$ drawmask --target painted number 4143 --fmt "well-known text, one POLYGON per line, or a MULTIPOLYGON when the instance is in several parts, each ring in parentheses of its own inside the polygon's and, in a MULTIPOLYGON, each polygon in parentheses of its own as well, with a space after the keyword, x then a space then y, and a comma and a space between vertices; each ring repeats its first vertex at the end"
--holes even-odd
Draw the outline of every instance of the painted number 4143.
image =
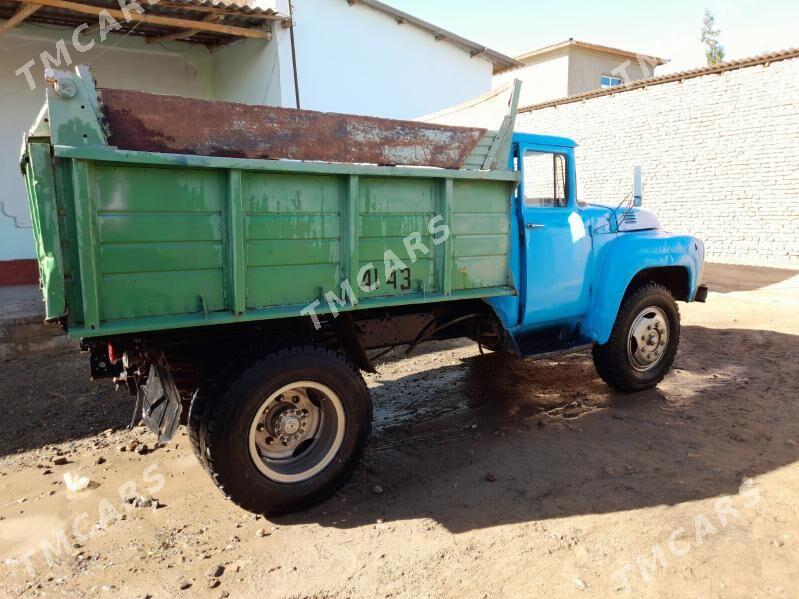
MULTIPOLYGON (((404 269, 394 270, 386 279, 384 283, 396 290, 406 291, 411 289, 411 268, 402 268, 404 269)), ((377 268, 365 270, 362 277, 361 286, 365 288, 376 289, 382 284, 379 277, 377 268)))

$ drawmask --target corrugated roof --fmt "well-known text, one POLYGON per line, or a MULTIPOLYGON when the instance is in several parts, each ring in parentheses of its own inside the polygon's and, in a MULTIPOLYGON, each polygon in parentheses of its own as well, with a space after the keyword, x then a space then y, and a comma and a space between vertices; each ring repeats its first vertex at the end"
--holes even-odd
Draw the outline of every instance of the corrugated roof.
MULTIPOLYGON (((259 7, 259 0, 240 0, 236 2, 228 2, 224 0, 160 0, 154 5, 143 4, 146 15, 191 19, 199 21, 211 13, 224 15, 222 24, 236 27, 255 28, 275 19, 286 18, 272 9, 259 7)), ((362 5, 390 17, 398 23, 411 25, 430 33, 435 39, 449 43, 469 53, 473 57, 479 56, 493 63, 495 72, 523 65, 510 57, 376 0, 346 0, 351 5, 362 5)), ((91 25, 97 21, 93 16, 57 7, 44 6, 28 17, 25 22, 57 26, 76 27, 84 23, 91 25)), ((126 23, 120 20, 121 33, 150 37, 156 37, 180 30, 179 28, 140 22, 126 23)), ((235 40, 235 36, 215 32, 201 31, 190 37, 180 40, 213 46, 235 40)), ((20 4, 9 0, 0 0, 0 19, 7 19, 17 12, 20 4)), ((84 5, 119 10, 116 0, 72 0, 84 5)))
MULTIPOLYGON (((227 26, 246 29, 259 29, 281 16, 273 10, 260 8, 251 0, 245 0, 241 3, 232 3, 219 0, 160 0, 156 4, 150 5, 141 1, 145 16, 155 16, 177 18, 200 22, 212 15, 219 15, 215 23, 227 26)), ((51 6, 42 6, 24 21, 28 23, 74 28, 86 22, 89 26, 98 24, 98 16, 74 11, 67 8, 51 6)), ((147 37, 157 37, 180 31, 180 27, 136 21, 127 22, 118 19, 121 28, 118 33, 147 37)), ((197 33, 181 41, 203 44, 213 46, 236 40, 237 36, 215 31, 198 31, 197 33)), ((116 0, 74 0, 81 5, 118 11, 120 7, 116 0)), ((8 19, 20 8, 20 3, 7 0, 0 0, 0 19, 8 19)))
POLYGON ((461 49, 470 53, 472 57, 480 56, 493 63, 495 73, 524 65, 517 60, 430 23, 377 0, 346 0, 350 6, 358 5, 370 8, 391 18, 399 24, 407 24, 432 34, 436 40, 445 41, 461 49))
POLYGON ((640 59, 652 65, 659 66, 667 63, 670 60, 638 52, 634 52, 608 46, 586 42, 569 38, 568 40, 547 46, 528 52, 516 57, 516 60, 525 63, 531 59, 551 53, 569 47, 577 47, 616 55, 632 59, 640 59))
POLYGON ((667 83, 695 78, 712 74, 719 74, 724 72, 762 65, 789 59, 799 58, 799 48, 792 48, 784 50, 760 55, 752 57, 729 61, 713 65, 635 81, 608 89, 601 89, 576 95, 540 103, 520 108, 519 112, 528 112, 554 106, 578 102, 598 97, 616 94, 667 83))
POLYGON ((260 0, 244 0, 237 2, 226 2, 222 0, 168 0, 172 4, 182 4, 207 7, 213 7, 248 14, 275 15, 279 13, 269 7, 265 9, 258 6, 260 0))

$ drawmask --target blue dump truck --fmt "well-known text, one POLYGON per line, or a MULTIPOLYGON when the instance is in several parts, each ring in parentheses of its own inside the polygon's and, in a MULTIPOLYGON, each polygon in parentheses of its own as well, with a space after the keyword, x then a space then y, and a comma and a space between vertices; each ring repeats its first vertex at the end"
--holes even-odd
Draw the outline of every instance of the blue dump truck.
POLYGON ((452 338, 469 337, 481 347, 525 358, 591 349, 598 376, 617 391, 634 392, 656 386, 669 371, 679 347, 680 319, 676 301, 704 301, 708 290, 700 284, 704 255, 703 242, 691 236, 664 232, 653 214, 641 208, 640 175, 628 199, 609 198, 609 206, 581 202, 577 196, 575 143, 566 138, 514 133, 518 85, 497 131, 209 101, 98 88, 87 68, 47 72, 47 103, 24 140, 21 165, 28 189, 47 318, 81 341, 95 379, 108 378, 137 397, 136 421, 142 418, 163 443, 184 423, 199 461, 226 496, 247 510, 272 515, 302 509, 329 496, 347 479, 367 442, 372 416, 371 396, 359 371, 375 371, 370 352, 452 338))

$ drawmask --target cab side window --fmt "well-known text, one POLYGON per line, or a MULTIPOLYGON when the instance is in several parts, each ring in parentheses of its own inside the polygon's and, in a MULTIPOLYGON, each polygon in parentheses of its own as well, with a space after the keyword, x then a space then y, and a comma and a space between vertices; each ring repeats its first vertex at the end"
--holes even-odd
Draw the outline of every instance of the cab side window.
POLYGON ((565 207, 567 203, 567 161, 565 155, 556 153, 528 151, 524 153, 523 164, 523 171, 524 201, 526 206, 533 207, 565 207))

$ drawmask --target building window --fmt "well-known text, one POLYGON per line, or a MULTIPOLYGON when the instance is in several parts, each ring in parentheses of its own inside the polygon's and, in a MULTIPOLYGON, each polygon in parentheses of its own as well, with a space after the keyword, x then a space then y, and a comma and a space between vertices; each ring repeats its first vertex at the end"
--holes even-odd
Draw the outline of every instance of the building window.
POLYGON ((601 76, 601 89, 608 89, 617 86, 622 85, 623 82, 621 78, 617 77, 609 76, 601 76))

